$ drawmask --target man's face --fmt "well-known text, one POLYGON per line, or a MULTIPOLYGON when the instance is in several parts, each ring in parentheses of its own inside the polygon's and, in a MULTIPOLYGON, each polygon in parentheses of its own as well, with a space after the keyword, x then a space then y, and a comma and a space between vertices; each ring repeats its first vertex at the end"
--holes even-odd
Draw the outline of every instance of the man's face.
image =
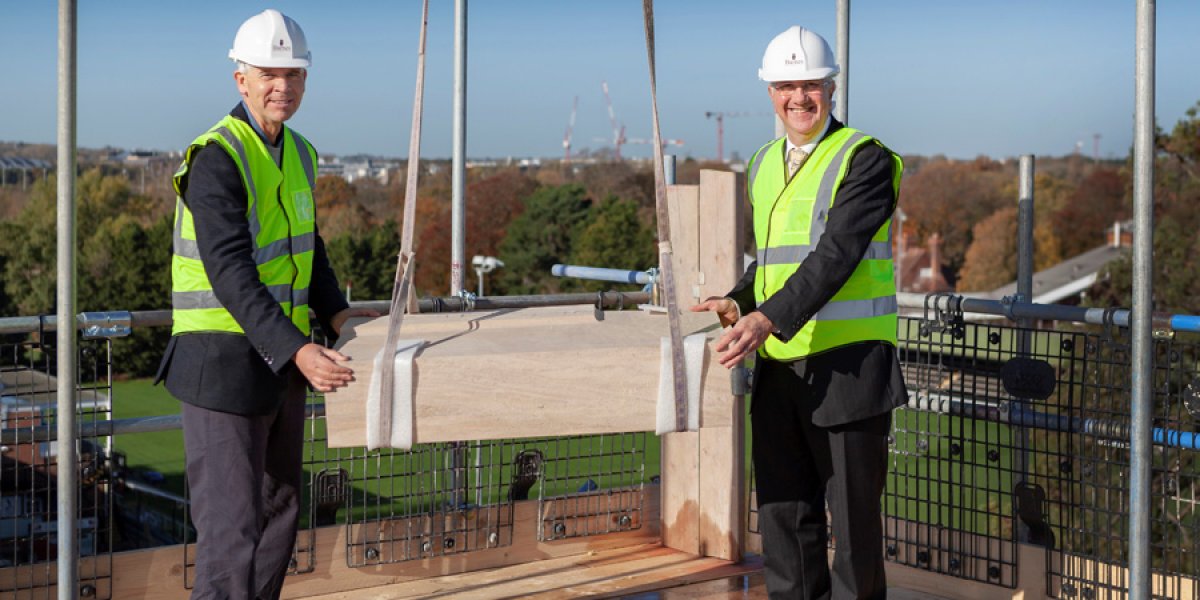
POLYGON ((790 139, 795 143, 806 143, 819 134, 826 118, 830 115, 835 84, 831 79, 820 80, 771 82, 768 88, 776 113, 783 123, 790 139))
POLYGON ((234 74, 240 92, 246 104, 265 131, 271 134, 277 134, 282 123, 291 118, 299 108, 304 93, 307 74, 306 70, 301 68, 263 68, 250 66, 245 74, 238 71, 234 74))

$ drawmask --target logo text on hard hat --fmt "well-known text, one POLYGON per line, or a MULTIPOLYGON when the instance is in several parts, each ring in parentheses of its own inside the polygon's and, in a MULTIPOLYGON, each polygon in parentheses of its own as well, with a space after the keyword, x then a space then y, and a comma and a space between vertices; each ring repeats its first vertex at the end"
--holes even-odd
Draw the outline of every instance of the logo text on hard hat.
POLYGON ((283 51, 290 52, 292 47, 285 45, 285 39, 279 39, 277 51, 283 51))

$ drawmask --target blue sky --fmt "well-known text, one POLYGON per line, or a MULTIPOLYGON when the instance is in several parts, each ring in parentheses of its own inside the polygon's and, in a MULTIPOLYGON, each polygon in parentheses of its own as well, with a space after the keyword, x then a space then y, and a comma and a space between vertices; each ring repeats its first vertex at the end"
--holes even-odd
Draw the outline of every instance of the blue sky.
MULTIPOLYGON (((856 0, 852 1, 849 120, 902 153, 958 157, 1068 154, 1081 142, 1087 155, 1098 133, 1100 156, 1124 157, 1131 146, 1134 103, 1135 0, 856 0)), ((414 83, 420 2, 416 0, 319 2, 290 0, 267 4, 220 0, 197 2, 124 0, 79 3, 79 145, 177 150, 223 115, 237 100, 226 54, 241 21, 272 5, 300 21, 315 57, 303 106, 291 123, 325 153, 406 155, 414 83)), ((608 81, 616 114, 632 139, 651 137, 647 70, 639 0, 472 0, 469 4, 468 156, 477 157, 559 156, 573 97, 580 96, 573 146, 598 148, 612 135, 600 83, 608 81)), ((835 2, 660 0, 656 2, 660 114, 665 137, 683 139, 679 155, 707 158, 716 154, 716 127, 705 111, 769 112, 765 86, 755 74, 767 41, 791 24, 803 24, 836 41, 835 2)), ((0 95, 0 140, 51 143, 55 139, 57 2, 6 0, 0 4, 0 52, 6 79, 0 95)), ((1200 99, 1200 1, 1157 2, 1157 121, 1168 130, 1200 99)), ((451 145, 453 1, 432 0, 428 48, 423 157, 448 157, 451 145)), ((773 134, 770 116, 743 116, 725 121, 725 153, 749 154, 773 134)), ((649 156, 649 145, 629 145, 626 155, 649 156)))

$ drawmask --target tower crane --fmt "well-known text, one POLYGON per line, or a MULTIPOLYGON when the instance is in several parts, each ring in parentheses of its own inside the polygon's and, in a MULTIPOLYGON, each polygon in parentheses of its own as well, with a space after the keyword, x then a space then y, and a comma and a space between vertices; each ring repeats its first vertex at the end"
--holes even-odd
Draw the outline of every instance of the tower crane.
POLYGON ((577 111, 579 98, 577 94, 574 99, 567 128, 562 142, 564 150, 564 162, 570 162, 571 158, 571 142, 577 111))
POLYGON ((621 146, 626 142, 624 125, 619 125, 615 117, 615 113, 612 105, 606 80, 602 82, 602 88, 606 103, 611 125, 613 130, 613 137, 612 141, 614 148, 614 153, 615 159, 619 161, 622 159, 621 152, 621 146))
POLYGON ((762 116, 767 113, 751 112, 726 112, 710 111, 705 113, 706 118, 715 118, 717 126, 717 161, 724 163, 723 142, 723 122, 726 117, 762 116))

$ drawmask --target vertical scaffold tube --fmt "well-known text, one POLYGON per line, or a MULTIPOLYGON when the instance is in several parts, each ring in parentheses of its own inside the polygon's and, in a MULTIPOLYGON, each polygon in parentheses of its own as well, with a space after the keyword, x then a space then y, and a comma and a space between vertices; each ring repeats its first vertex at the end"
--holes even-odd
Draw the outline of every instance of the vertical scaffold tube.
POLYGON ((57 445, 57 586, 59 600, 71 600, 78 594, 77 501, 78 493, 75 391, 77 376, 77 347, 75 321, 76 272, 75 254, 76 98, 76 77, 77 5, 75 0, 60 0, 58 14, 57 197, 57 289, 56 313, 57 319, 56 428, 59 441, 57 445))
POLYGON ((848 124, 848 97, 850 26, 850 0, 837 0, 837 63, 841 69, 836 77, 837 88, 835 94, 834 116, 844 124, 848 124))
POLYGON ((459 295, 464 288, 466 212, 465 203, 465 162, 467 74, 466 70, 467 56, 467 0, 455 0, 454 82, 453 115, 452 170, 452 250, 450 279, 451 283, 450 295, 459 295))
POLYGON ((1139 0, 1136 9, 1135 111, 1133 196, 1134 200, 1133 297, 1131 326, 1132 348, 1131 391, 1131 446, 1129 543, 1130 599, 1149 600, 1151 596, 1151 469, 1153 402, 1152 278, 1154 153, 1155 29, 1155 1, 1139 0))

